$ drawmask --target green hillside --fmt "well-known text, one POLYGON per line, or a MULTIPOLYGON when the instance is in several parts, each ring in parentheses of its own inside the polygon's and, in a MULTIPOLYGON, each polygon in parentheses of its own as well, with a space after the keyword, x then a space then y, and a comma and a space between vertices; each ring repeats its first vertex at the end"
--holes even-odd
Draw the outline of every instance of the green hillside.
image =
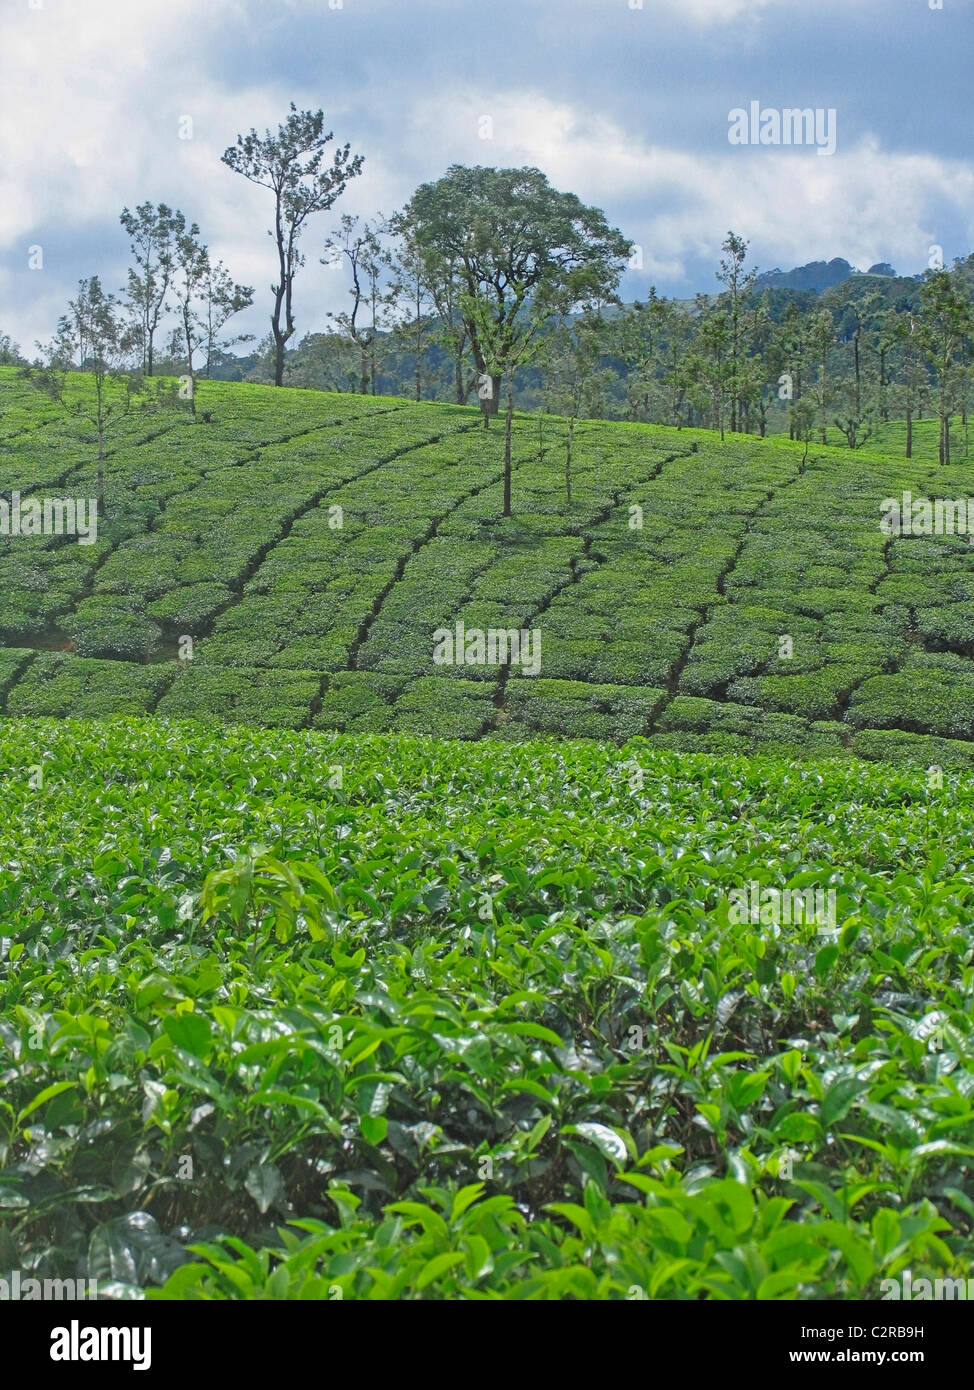
MULTIPOLYGON (((880 501, 891 494, 966 497, 967 469, 811 445, 805 466, 799 443, 590 421, 576 429, 571 505, 565 502, 563 421, 517 417, 513 519, 502 519, 503 428, 483 431, 476 409, 221 383, 201 384, 196 420, 184 408, 130 413, 108 436, 106 515, 91 546, 66 537, 0 537, 0 699, 6 716, 95 716, 123 713, 367 734, 387 731, 510 741, 551 734, 621 741, 637 735, 667 749, 877 758, 969 766, 974 729, 974 550, 965 536, 889 538, 880 531, 880 501), (434 633, 534 630, 540 642, 540 674, 495 665, 436 665, 434 633)), ((5 496, 94 496, 94 447, 74 419, 19 378, 14 368, 0 371, 0 440, 5 496)))
MULTIPOLYGON (((127 414, 108 436, 106 512, 93 545, 68 536, 8 536, 2 543, 0 918, 0 1243, 11 1268, 98 1280, 100 1297, 350 1299, 846 1299, 882 1297, 884 1279, 963 1277, 971 1263, 971 886, 974 552, 962 537, 892 539, 879 530, 880 500, 903 491, 964 497, 964 473, 868 454, 633 425, 579 424, 567 504, 563 421, 517 418, 513 518, 502 518, 503 431, 467 409, 204 383, 196 420, 174 406, 127 414), (540 669, 433 661, 460 622, 466 634, 521 628, 540 636, 540 669)), ((5 498, 94 496, 96 451, 75 420, 7 371, 0 396, 5 498)))
POLYGON ((103 724, 49 720, 0 724, 3 1122, 0 1150, 0 1234, 7 1263, 44 1277, 96 1277, 101 1297, 368 1299, 878 1299, 886 1279, 966 1278, 972 1264, 972 789, 967 775, 930 790, 925 773, 832 762, 818 768, 576 743, 513 746, 187 726, 155 721, 103 724), (756 884, 763 894, 815 885, 834 893, 834 924, 734 913, 734 896, 756 884))

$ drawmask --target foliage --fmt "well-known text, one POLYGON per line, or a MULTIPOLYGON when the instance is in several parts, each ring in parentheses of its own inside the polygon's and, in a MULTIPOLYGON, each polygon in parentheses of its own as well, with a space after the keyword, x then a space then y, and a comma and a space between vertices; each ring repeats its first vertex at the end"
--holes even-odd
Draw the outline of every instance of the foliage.
MULTIPOLYGON (((679 751, 768 751, 802 757, 903 756, 966 767, 974 740, 974 648, 970 635, 974 554, 965 536, 889 536, 880 529, 881 501, 899 495, 965 497, 964 468, 892 460, 866 447, 851 455, 815 444, 810 425, 800 441, 761 440, 575 419, 572 393, 593 380, 565 382, 556 356, 551 393, 569 416, 548 415, 543 437, 520 415, 513 430, 516 515, 502 516, 506 441, 480 429, 474 409, 206 382, 198 383, 200 414, 125 411, 124 387, 105 384, 106 399, 119 405, 103 463, 108 515, 90 547, 55 536, 0 537, 0 576, 4 597, 0 650, 14 653, 10 674, 0 671, 0 711, 11 716, 154 712, 173 717, 360 733, 395 731, 510 743, 539 735, 624 741, 637 735, 679 751), (468 629, 539 630, 541 675, 494 667, 433 665, 433 634, 460 621, 468 629)), ((89 494, 93 470, 79 458, 69 420, 10 369, 0 369, 1 431, 11 486, 26 495, 89 494)), ((91 378, 71 372, 66 399, 91 397, 91 378)))
POLYGON ((369 1299, 876 1298, 881 1278, 966 1276, 972 1259, 972 850, 974 783, 966 773, 931 791, 923 771, 672 755, 636 739, 622 750, 588 744, 471 745, 376 737, 222 730, 131 722, 10 721, 0 726, 5 812, 0 849, 0 1066, 0 1243, 4 1264, 53 1277, 98 1277, 103 1297, 369 1299), (839 903, 834 937, 807 926, 736 924, 727 895, 752 880, 776 887, 831 884, 839 903))
POLYGON ((271 287, 274 298, 271 321, 275 347, 275 385, 282 385, 285 347, 295 331, 293 292, 295 278, 304 261, 299 244, 311 216, 331 208, 347 187, 347 182, 361 172, 363 156, 351 154, 349 144, 335 148, 330 165, 324 160, 334 133, 325 131, 323 111, 298 110, 292 101, 289 114, 274 133, 267 129, 262 138, 254 128, 224 151, 222 162, 252 183, 270 190, 274 201, 274 224, 268 235, 274 240, 278 266, 277 283, 271 287))

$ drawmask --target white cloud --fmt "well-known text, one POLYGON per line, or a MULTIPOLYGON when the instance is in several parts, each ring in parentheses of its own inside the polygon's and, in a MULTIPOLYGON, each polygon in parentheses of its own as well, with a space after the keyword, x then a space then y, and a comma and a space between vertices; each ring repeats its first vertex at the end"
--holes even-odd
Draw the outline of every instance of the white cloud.
MULTIPOLYGON (((782 11, 792 11, 798 13, 800 9, 808 10, 804 0, 642 0, 641 8, 645 11, 664 9, 675 16, 700 26, 738 24, 759 19, 764 12, 773 8, 782 11)), ((841 0, 847 7, 856 0, 841 0)), ((818 9, 822 8, 823 0, 819 0, 818 9)))
POLYGON ((874 138, 824 159, 810 149, 734 148, 712 155, 669 148, 632 136, 602 115, 584 112, 537 95, 473 95, 457 92, 419 103, 413 111, 413 133, 447 162, 538 165, 554 184, 604 208, 633 210, 621 230, 642 246, 647 274, 671 276, 699 258, 711 256, 730 227, 752 240, 752 254, 771 255, 787 266, 838 254, 865 265, 887 258, 905 268, 925 265, 938 209, 952 209, 968 228, 970 245, 974 245, 974 171, 968 163, 934 155, 887 152, 874 138), (484 113, 493 116, 493 140, 477 139, 477 122, 484 113))
MULTIPOLYGON (((133 5, 130 0, 99 0, 81 5, 69 0, 48 0, 37 12, 20 5, 0 16, 4 79, 0 101, 0 246, 9 267, 1 325, 26 347, 49 336, 80 276, 100 273, 108 290, 123 284, 127 243, 117 220, 122 208, 147 200, 169 202, 197 221, 215 256, 224 259, 236 280, 256 285, 258 306, 246 328, 266 332, 268 288, 275 270, 267 228, 269 196, 221 165, 220 156, 239 131, 278 125, 294 92, 274 77, 258 86, 243 84, 230 89, 210 75, 208 60, 226 23, 246 18, 260 41, 259 15, 238 0, 214 0, 204 8, 195 0, 166 0, 166 5, 133 5), (73 258, 69 267, 50 248, 66 241, 96 246, 92 256, 73 258), (45 247, 45 269, 25 280, 28 242, 45 247), (179 139, 180 117, 192 116, 193 139, 179 139)), ((309 260, 314 267, 328 228, 323 217, 308 241, 309 260)), ((386 192, 371 172, 372 196, 386 192)), ((341 296, 333 281, 326 288, 341 296)), ((321 303, 307 306, 323 314, 321 303)))
MULTIPOLYGON (((370 49, 345 81, 292 80, 288 45, 240 77, 241 52, 262 57, 283 36, 294 46, 305 38, 300 0, 167 0, 164 5, 117 0, 46 0, 40 11, 19 3, 0 13, 0 252, 5 262, 0 301, 0 327, 27 345, 50 334, 80 276, 99 272, 110 289, 123 284, 127 250, 118 212, 145 199, 173 203, 198 222, 215 255, 225 260, 235 278, 256 286, 258 306, 239 320, 242 330, 265 333, 274 263, 267 228, 270 198, 222 166, 219 157, 238 131, 277 125, 291 101, 325 108, 330 127, 366 154, 365 170, 336 209, 313 223, 304 246, 308 259, 297 293, 298 334, 323 325, 326 313, 345 304, 345 280, 317 265, 325 237, 342 210, 366 215, 399 207, 419 181, 437 177, 452 163, 537 164, 559 186, 603 208, 644 251, 644 280, 694 289, 730 226, 752 241, 752 258, 765 267, 842 254, 861 266, 886 258, 905 271, 924 267, 931 242, 943 243, 948 258, 974 246, 974 176, 970 162, 937 153, 890 152, 876 139, 841 148, 831 159, 808 150, 734 149, 718 131, 713 151, 674 148, 675 93, 665 137, 573 100, 557 100, 542 72, 531 89, 505 90, 503 76, 478 89, 457 79, 411 84, 403 54, 370 49), (27 245, 45 244, 45 271, 27 273, 27 245), (178 139, 179 117, 193 117, 194 139, 178 139), (493 118, 493 139, 477 138, 483 115, 493 118), (222 61, 229 34, 238 47, 231 61, 222 61)), ((741 23, 799 0, 648 0, 635 25, 666 13, 671 29, 678 13, 696 24, 741 23)), ((345 0, 347 16, 357 15, 357 36, 385 31, 365 26, 367 0, 345 0)), ((443 39, 444 72, 461 33, 443 39)), ((435 9, 440 0, 409 0, 435 9)), ((621 15, 626 0, 610 0, 621 15)))

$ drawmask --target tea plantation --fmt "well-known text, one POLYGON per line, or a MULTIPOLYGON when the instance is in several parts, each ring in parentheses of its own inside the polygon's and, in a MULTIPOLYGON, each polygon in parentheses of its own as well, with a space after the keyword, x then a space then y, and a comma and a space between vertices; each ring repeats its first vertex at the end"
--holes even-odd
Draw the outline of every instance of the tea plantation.
MULTIPOLYGON (((562 421, 517 418, 513 518, 502 518, 503 433, 471 409, 203 382, 195 418, 173 407, 123 416, 107 437, 106 511, 92 546, 66 536, 0 537, 0 1269, 97 1280, 103 1299, 880 1299, 887 1279, 968 1278, 974 1258, 974 770, 974 551, 965 536, 893 538, 879 530, 880 501, 901 494, 966 497, 965 470, 873 453, 632 425, 579 423, 567 504, 562 421), (521 627, 541 633, 541 670, 433 664, 435 632, 521 627), (736 906, 788 890, 830 894, 827 923, 736 906)), ((0 371, 0 496, 94 496, 94 449, 70 417, 5 368, 0 371)))
MULTIPOLYGON (((106 512, 92 546, 64 536, 0 537, 0 710, 10 717, 140 714, 363 734, 385 732, 510 741, 559 735, 622 742, 637 735, 669 750, 884 759, 910 764, 970 767, 974 734, 974 551, 965 535, 889 537, 880 530, 880 501, 902 494, 966 497, 967 469, 811 445, 806 462, 801 444, 605 422, 578 425, 571 504, 565 503, 563 422, 517 419, 513 518, 502 519, 503 428, 481 429, 477 410, 234 384, 202 383, 196 420, 186 411, 131 412, 109 435, 106 512), (538 676, 513 667, 433 664, 434 632, 459 624, 469 630, 537 630, 542 647, 538 676)), ((0 437, 5 496, 94 496, 94 450, 72 419, 8 369, 0 369, 0 437)))
POLYGON ((974 872, 974 784, 964 773, 932 791, 925 774, 838 760, 815 766, 661 751, 648 742, 490 744, 125 721, 9 721, 0 726, 4 814, 0 839, 3 984, 0 1066, 0 1232, 4 1266, 99 1278, 101 1296, 177 1299, 877 1299, 885 1279, 966 1277, 974 1257, 974 1075, 971 901, 974 872), (736 922, 728 898, 746 883, 829 885, 836 895, 836 930, 736 922))

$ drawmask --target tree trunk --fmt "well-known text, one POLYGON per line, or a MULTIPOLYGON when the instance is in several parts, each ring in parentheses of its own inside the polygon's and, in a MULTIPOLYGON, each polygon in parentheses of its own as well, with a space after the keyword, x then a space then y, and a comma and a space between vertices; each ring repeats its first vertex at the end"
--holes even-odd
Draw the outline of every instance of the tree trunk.
POLYGON ((497 403, 499 399, 501 377, 484 372, 479 375, 477 380, 478 396, 478 402, 482 412, 484 429, 489 429, 491 415, 497 414, 497 403), (490 384, 490 394, 484 395, 484 384, 482 380, 482 376, 488 376, 490 384))
POLYGON ((190 390, 191 412, 195 418, 196 413, 195 392, 195 379, 193 371, 193 347, 189 316, 189 304, 183 306, 183 326, 187 349, 187 360, 190 390))
MULTIPOLYGON (((491 385, 491 392, 489 397, 481 400, 481 407, 486 415, 495 415, 499 413, 499 407, 502 379, 502 375, 490 375, 491 385)), ((487 375, 485 368, 482 374, 487 375)))
POLYGON ((279 387, 283 385, 284 359, 284 350, 288 335, 281 328, 281 316, 287 295, 287 315, 290 320, 290 300, 288 280, 288 260, 285 249, 285 235, 283 219, 282 192, 278 187, 275 197, 275 238, 279 261, 279 284, 273 288, 275 299, 271 317, 272 329, 275 342, 275 385, 279 387))
POLYGON ((106 516, 105 497, 104 452, 104 429, 102 424, 99 420, 98 429, 98 456, 97 479, 98 503, 99 511, 102 516, 106 516))
MULTIPOLYGON (((503 515, 508 518, 512 515, 511 496, 511 465, 512 443, 513 407, 513 373, 508 373, 507 404, 505 428, 504 477, 504 492, 503 515)), ((499 394, 499 379, 494 379, 495 385, 494 398, 499 394)), ((485 421, 488 416, 485 411, 485 421)))
POLYGON ((571 480, 571 470, 575 419, 573 415, 569 420, 569 426, 566 444, 565 472, 566 494, 566 500, 569 507, 572 501, 571 480))

